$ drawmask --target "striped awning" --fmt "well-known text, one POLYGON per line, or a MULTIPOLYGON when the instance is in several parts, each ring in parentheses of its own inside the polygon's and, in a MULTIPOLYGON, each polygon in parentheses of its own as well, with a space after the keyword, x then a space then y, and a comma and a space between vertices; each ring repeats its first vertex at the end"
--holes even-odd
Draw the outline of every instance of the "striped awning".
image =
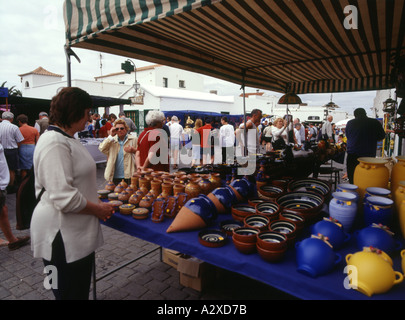
POLYGON ((401 55, 405 55, 405 0, 200 0, 65 0, 64 10, 67 46, 90 49, 161 64, 196 72, 250 87, 285 92, 288 85, 294 93, 342 92, 393 88, 390 76, 393 66, 401 55))

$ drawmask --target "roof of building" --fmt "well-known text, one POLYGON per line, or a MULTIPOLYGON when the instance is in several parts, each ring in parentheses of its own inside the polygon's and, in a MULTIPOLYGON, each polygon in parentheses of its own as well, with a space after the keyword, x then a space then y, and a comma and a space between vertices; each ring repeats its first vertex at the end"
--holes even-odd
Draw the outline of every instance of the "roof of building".
POLYGON ((63 75, 53 73, 47 70, 40 66, 34 70, 30 72, 22 74, 19 74, 20 77, 32 74, 39 75, 51 76, 58 77, 63 77, 63 75))
MULTIPOLYGON (((164 66, 160 64, 153 64, 155 65, 151 65, 137 68, 136 69, 137 72, 154 69, 158 67, 164 66)), ((121 72, 117 72, 95 77, 94 78, 97 82, 97 79, 105 78, 113 76, 121 75, 125 74, 125 71, 119 71, 121 72)))

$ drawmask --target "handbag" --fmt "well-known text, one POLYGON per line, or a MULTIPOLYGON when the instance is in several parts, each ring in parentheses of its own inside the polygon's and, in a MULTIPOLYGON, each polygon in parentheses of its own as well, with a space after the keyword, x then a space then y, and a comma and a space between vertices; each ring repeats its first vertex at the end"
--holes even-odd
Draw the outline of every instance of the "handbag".
POLYGON ((273 149, 278 150, 284 149, 286 146, 286 144, 283 138, 281 137, 280 137, 276 139, 272 144, 273 149))

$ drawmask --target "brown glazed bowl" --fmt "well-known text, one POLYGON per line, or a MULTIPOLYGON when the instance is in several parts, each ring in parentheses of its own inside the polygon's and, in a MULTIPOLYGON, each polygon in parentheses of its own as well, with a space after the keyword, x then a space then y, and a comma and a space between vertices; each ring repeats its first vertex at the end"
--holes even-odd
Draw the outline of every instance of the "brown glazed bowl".
POLYGON ((268 184, 261 186, 258 190, 258 192, 263 196, 270 199, 275 199, 279 196, 284 194, 285 192, 285 190, 281 187, 275 185, 269 184, 268 184))
POLYGON ((267 261, 268 262, 277 262, 281 261, 284 257, 285 253, 287 249, 278 250, 272 251, 274 250, 267 250, 259 246, 258 242, 256 245, 256 247, 257 251, 263 260, 267 261))
POLYGON ((257 241, 257 235, 260 231, 254 228, 244 227, 239 227, 234 229, 233 230, 233 236, 232 234, 233 239, 235 239, 240 242, 249 243, 256 243, 257 241))
POLYGON ((284 249, 288 248, 287 247, 287 236, 278 232, 272 231, 263 231, 258 234, 257 235, 257 242, 260 247, 267 250, 276 251, 284 249))
POLYGON ((275 220, 277 221, 272 221, 269 226, 269 230, 272 231, 278 232, 282 234, 285 234, 287 238, 287 242, 289 246, 291 246, 295 240, 297 232, 297 229, 295 223, 291 221, 279 220, 275 220))
POLYGON ((245 217, 244 222, 245 227, 255 228, 261 231, 266 230, 268 227, 270 223, 270 219, 266 216, 258 214, 253 214, 255 215, 252 215, 245 217))
POLYGON ((234 204, 236 205, 232 205, 231 209, 232 217, 236 220, 243 221, 244 218, 248 216, 256 213, 256 211, 255 207, 245 204, 234 204))
POLYGON ((226 233, 228 236, 232 236, 233 234, 233 230, 235 229, 243 226, 243 222, 231 219, 227 220, 221 221, 220 226, 222 231, 226 233))
POLYGON ((250 198, 252 199, 248 199, 248 204, 251 206, 256 207, 256 205, 257 205, 265 201, 267 201, 261 198, 250 198))
POLYGON ((254 241, 253 243, 243 242, 239 241, 234 238, 232 240, 236 249, 240 252, 244 254, 251 254, 255 252, 256 252, 256 244, 254 241))
POLYGON ((205 245, 203 246, 214 248, 223 246, 226 242, 227 238, 227 234, 222 231, 213 229, 206 229, 199 232, 199 240, 200 244, 205 245))
POLYGON ((287 210, 282 210, 279 214, 279 220, 284 220, 291 221, 296 224, 297 230, 298 232, 302 231, 305 225, 305 218, 301 213, 287 210))
POLYGON ((259 214, 267 216, 272 221, 277 219, 279 215, 280 210, 280 206, 276 203, 273 201, 265 201, 256 205, 256 213, 259 214))

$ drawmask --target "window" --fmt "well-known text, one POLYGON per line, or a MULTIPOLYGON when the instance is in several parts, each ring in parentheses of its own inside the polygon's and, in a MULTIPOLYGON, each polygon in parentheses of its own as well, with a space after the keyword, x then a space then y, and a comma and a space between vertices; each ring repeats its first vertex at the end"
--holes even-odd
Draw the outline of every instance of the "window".
POLYGON ((308 120, 320 120, 320 117, 318 116, 308 116, 308 120))
POLYGON ((183 80, 179 80, 179 88, 185 88, 185 81, 183 80))
POLYGON ((119 81, 119 84, 125 84, 125 81, 119 81))
POLYGON ((29 82, 27 80, 25 83, 25 87, 28 88, 29 88, 29 82))
POLYGON ((168 86, 168 78, 163 78, 163 87, 167 88, 168 86))

